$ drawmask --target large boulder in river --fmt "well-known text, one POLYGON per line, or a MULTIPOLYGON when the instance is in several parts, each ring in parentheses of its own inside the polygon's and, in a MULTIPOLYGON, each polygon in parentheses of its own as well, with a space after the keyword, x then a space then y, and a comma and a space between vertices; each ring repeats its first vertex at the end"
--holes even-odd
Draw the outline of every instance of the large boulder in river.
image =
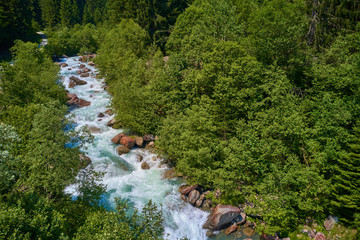
POLYGON ((135 145, 135 140, 133 138, 126 136, 125 136, 121 138, 120 143, 120 144, 125 146, 129 148, 130 149, 134 147, 135 145))
POLYGON ((194 185, 189 185, 191 186, 184 185, 180 186, 179 190, 181 194, 186 195, 188 194, 199 186, 198 184, 194 185))
POLYGON ((146 170, 150 169, 150 166, 145 162, 144 162, 141 164, 141 168, 144 170, 146 170))
POLYGON ((115 144, 120 144, 121 139, 126 136, 127 136, 127 135, 123 133, 119 133, 121 134, 118 134, 111 139, 111 141, 115 144))
POLYGON ((120 146, 116 149, 118 154, 120 155, 128 153, 130 151, 129 148, 128 148, 125 146, 120 146))
POLYGON ((88 65, 93 66, 95 66, 94 62, 90 61, 88 61, 88 65))
POLYGON ((199 199, 200 195, 199 191, 195 190, 193 190, 189 193, 188 198, 188 202, 193 205, 195 205, 196 201, 199 199))
POLYGON ((79 99, 78 103, 78 107, 82 108, 83 107, 90 106, 91 104, 92 103, 83 99, 79 99))
POLYGON ((63 63, 60 65, 64 68, 68 66, 68 64, 67 63, 63 63))
POLYGON ((107 123, 107 126, 111 127, 116 123, 116 119, 115 118, 111 120, 107 123))
POLYGON ((139 147, 142 147, 143 145, 143 141, 144 143, 143 137, 139 136, 141 137, 138 136, 136 137, 135 138, 136 145, 139 147))
POLYGON ((240 209, 236 207, 228 205, 224 205, 218 204, 220 205, 217 205, 214 211, 209 215, 207 220, 205 224, 204 223, 203 228, 213 230, 215 231, 220 230, 226 227, 239 215, 240 215, 240 209))
POLYGON ((88 73, 83 73, 79 76, 81 77, 85 77, 83 78, 88 77, 91 75, 88 73))
POLYGON ((76 85, 83 85, 87 84, 87 82, 76 77, 75 76, 72 76, 68 79, 70 79, 70 82, 74 82, 76 85))
POLYGON ((87 73, 92 71, 88 68, 84 68, 83 71, 83 73, 87 73))

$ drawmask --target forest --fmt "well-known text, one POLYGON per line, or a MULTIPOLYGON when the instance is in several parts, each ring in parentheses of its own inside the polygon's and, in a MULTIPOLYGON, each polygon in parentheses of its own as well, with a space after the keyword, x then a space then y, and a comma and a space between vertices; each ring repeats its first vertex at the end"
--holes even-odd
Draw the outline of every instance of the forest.
POLYGON ((98 239, 162 239, 162 215, 151 202, 141 213, 128 216, 126 212, 128 206, 119 198, 116 212, 111 212, 96 204, 105 188, 92 180, 102 177, 93 170, 83 170, 85 164, 79 157, 81 144, 92 140, 86 132, 65 132, 66 124, 66 92, 56 83, 59 70, 51 61, 59 56, 96 53, 95 63, 106 80, 118 126, 129 128, 139 134, 153 134, 158 136, 157 151, 191 184, 199 184, 207 189, 220 189, 221 197, 211 199, 217 203, 236 205, 242 204, 247 215, 256 223, 256 232, 295 238, 299 228, 310 221, 322 222, 329 215, 337 215, 340 225, 347 229, 357 229, 357 235, 348 235, 346 239, 360 239, 360 2, 339 0, 123 0, 11 0, 0 2, 1 48, 10 49, 16 64, 2 63, 0 74, 0 239, 91 239, 93 235, 98 239), (36 43, 27 42, 39 28, 49 36, 49 44, 41 51, 36 43), (64 187, 78 180, 80 197, 74 202, 63 191, 64 187), (70 141, 76 141, 76 148, 63 148, 70 141), (75 178, 82 171, 83 179, 75 178))

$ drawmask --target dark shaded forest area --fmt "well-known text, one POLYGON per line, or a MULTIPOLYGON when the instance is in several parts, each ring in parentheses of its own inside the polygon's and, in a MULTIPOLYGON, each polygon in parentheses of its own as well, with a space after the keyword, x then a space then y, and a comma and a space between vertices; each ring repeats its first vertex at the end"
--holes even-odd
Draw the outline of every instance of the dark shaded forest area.
MULTIPOLYGON (((321 223, 329 215, 336 215, 344 228, 358 230, 357 236, 349 234, 346 239, 359 239, 360 225, 360 2, 339 0, 266 0, 159 0, 34 0, 30 1, 10 0, 0 3, 0 45, 5 49, 12 47, 15 65, 2 64, 0 84, 0 176, 1 181, 0 216, 0 239, 89 239, 93 236, 104 237, 111 233, 119 239, 146 239, 161 238, 161 222, 156 230, 147 230, 146 212, 134 219, 126 216, 126 205, 119 201, 117 214, 113 215, 101 207, 96 207, 92 204, 103 190, 103 186, 83 184, 83 194, 91 196, 72 201, 63 192, 64 187, 73 182, 82 165, 79 159, 79 148, 63 149, 64 145, 72 139, 69 133, 64 133, 65 91, 56 84, 58 68, 53 65, 51 58, 63 55, 97 53, 95 61, 113 96, 112 105, 117 115, 117 125, 129 128, 139 134, 156 133, 158 150, 190 183, 199 184, 209 189, 222 191, 220 197, 213 196, 212 202, 235 205, 242 204, 259 232, 295 239, 300 227, 310 221, 321 223), (42 52, 35 44, 16 41, 33 39, 35 30, 44 29, 49 38, 49 43, 42 52), (52 164, 60 165, 49 172, 52 164), (48 139, 47 146, 43 144, 44 137, 48 139)), ((89 178, 101 177, 94 172, 87 172, 89 178)), ((151 204, 147 210, 154 214, 158 214, 151 204)))

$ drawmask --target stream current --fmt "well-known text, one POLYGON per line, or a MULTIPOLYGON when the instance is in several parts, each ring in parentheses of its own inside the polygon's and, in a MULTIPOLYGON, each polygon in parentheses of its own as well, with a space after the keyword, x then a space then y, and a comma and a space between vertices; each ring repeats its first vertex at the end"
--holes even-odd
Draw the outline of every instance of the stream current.
MULTIPOLYGON (((84 153, 90 158, 96 171, 106 172, 101 182, 106 186, 107 192, 102 200, 109 203, 111 207, 115 208, 114 199, 119 196, 123 199, 127 200, 131 207, 135 207, 141 211, 142 207, 150 200, 157 204, 162 204, 161 208, 165 219, 164 224, 165 231, 163 236, 168 239, 179 239, 182 237, 186 237, 192 240, 198 240, 207 239, 205 230, 201 229, 209 213, 200 210, 181 200, 178 190, 181 183, 180 180, 167 180, 162 177, 163 172, 167 169, 167 165, 162 165, 156 155, 142 149, 132 149, 128 154, 118 155, 116 151, 117 146, 111 142, 112 137, 124 131, 121 129, 114 129, 107 126, 107 122, 115 116, 104 115, 106 116, 99 119, 98 114, 106 111, 111 103, 111 97, 104 88, 104 79, 96 79, 94 76, 97 70, 86 63, 82 63, 77 59, 80 57, 62 58, 62 61, 68 64, 68 66, 60 69, 60 74, 62 78, 62 83, 69 92, 75 94, 80 98, 91 102, 90 106, 72 109, 68 117, 76 122, 76 128, 80 128, 84 126, 97 130, 92 133, 94 139, 92 144, 88 144, 87 149, 83 149, 84 153), (74 88, 68 88, 70 76, 75 76, 87 82, 87 84, 75 86, 74 88), (91 69, 90 77, 82 78, 75 72, 79 69, 80 64, 84 64, 87 68, 91 69), (136 157, 137 153, 143 156, 143 160, 149 164, 150 170, 145 170, 141 169, 141 163, 137 161, 136 157)), ((68 186, 66 191, 76 196, 76 192, 74 186, 68 186)))

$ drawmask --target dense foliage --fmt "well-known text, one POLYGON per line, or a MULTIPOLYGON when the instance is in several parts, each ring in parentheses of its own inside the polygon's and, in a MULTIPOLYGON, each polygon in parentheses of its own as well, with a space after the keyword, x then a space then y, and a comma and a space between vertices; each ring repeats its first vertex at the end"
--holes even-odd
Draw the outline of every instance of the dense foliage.
POLYGON ((15 63, 12 67, 8 64, 1 65, 0 80, 0 239, 91 239, 95 236, 99 239, 159 239, 162 234, 162 216, 155 205, 150 203, 146 206, 141 214, 128 215, 127 206, 125 202, 118 200, 117 205, 117 211, 108 211, 102 206, 98 206, 101 195, 105 189, 103 185, 98 184, 100 175, 93 171, 91 167, 83 168, 88 164, 79 157, 79 149, 83 144, 91 139, 84 133, 72 130, 64 131, 70 122, 66 119, 65 90, 57 84, 58 76, 58 68, 44 50, 38 48, 37 44, 17 41, 13 49, 15 63), (70 195, 64 193, 65 187, 71 184, 77 184, 78 197, 73 202, 70 195), (71 148, 65 146, 69 145, 76 146, 71 148))
MULTIPOLYGON (((334 214, 347 226, 360 229, 359 171, 360 121, 360 47, 359 2, 353 1, 265 0, 215 0, 173 1, 95 0, 33 0, 30 8, 19 7, 21 21, 13 21, 15 1, 0 5, 2 31, 6 33, 1 41, 29 32, 30 26, 46 26, 50 43, 42 53, 33 45, 20 43, 16 45, 17 59, 14 67, 4 66, 1 77, 1 92, 0 96, 2 141, 9 143, 0 145, 2 161, 0 167, 2 179, 0 191, 9 201, 0 203, 17 219, 2 221, 9 223, 2 229, 15 229, 15 221, 24 221, 27 231, 19 230, 19 234, 40 234, 36 235, 17 235, 23 238, 50 234, 46 238, 68 236, 83 239, 92 236, 112 236, 111 225, 118 233, 127 234, 127 228, 139 234, 139 229, 121 212, 107 213, 60 199, 66 199, 60 190, 75 178, 71 173, 57 168, 75 169, 77 165, 67 160, 76 158, 76 149, 62 150, 57 144, 63 144, 68 137, 61 132, 63 122, 52 115, 63 116, 65 110, 59 107, 63 101, 63 91, 54 85, 56 72, 45 53, 55 55, 97 52, 96 63, 107 81, 119 123, 141 134, 152 133, 160 136, 156 146, 191 182, 198 183, 210 189, 220 189, 221 195, 217 202, 233 204, 244 204, 246 213, 257 222, 257 231, 286 236, 307 219, 323 220, 328 214, 334 214), (48 231, 33 228, 37 214, 48 216, 44 225, 52 223, 48 231), (74 224, 74 210, 87 209, 78 223, 74 224), (46 147, 54 148, 54 156, 47 156, 46 147), (22 25, 12 37, 9 28, 22 25), (46 138, 49 146, 38 145, 46 138), (36 210, 25 209, 24 205, 33 206, 36 210), (52 141, 54 136, 59 139, 53 147, 52 141), (89 229, 90 222, 99 229, 89 229), (15 201, 16 193, 21 196, 20 201, 15 201), (27 17, 31 9, 33 17, 27 17)), ((3 219, 8 219, 10 215, 3 214, 3 219)))
MULTIPOLYGON (((166 45, 166 56, 153 45, 146 45, 146 26, 138 26, 132 21, 125 20, 108 32, 100 46, 96 61, 102 73, 106 75, 120 123, 140 133, 154 133, 160 136, 158 143, 164 155, 174 163, 178 171, 187 176, 191 182, 199 183, 210 189, 220 189, 222 193, 218 202, 234 204, 244 203, 246 212, 262 223, 256 229, 268 233, 280 232, 285 237, 307 218, 321 220, 331 213, 350 226, 359 226, 356 219, 359 214, 358 174, 360 169, 358 158, 359 84, 359 34, 355 27, 357 18, 349 17, 348 32, 330 32, 335 41, 309 42, 309 27, 307 2, 278 0, 272 1, 217 1, 207 0, 193 2, 178 18, 166 45), (324 51, 318 51, 318 46, 327 47, 324 51)), ((324 24, 318 24, 314 39, 324 24)))

